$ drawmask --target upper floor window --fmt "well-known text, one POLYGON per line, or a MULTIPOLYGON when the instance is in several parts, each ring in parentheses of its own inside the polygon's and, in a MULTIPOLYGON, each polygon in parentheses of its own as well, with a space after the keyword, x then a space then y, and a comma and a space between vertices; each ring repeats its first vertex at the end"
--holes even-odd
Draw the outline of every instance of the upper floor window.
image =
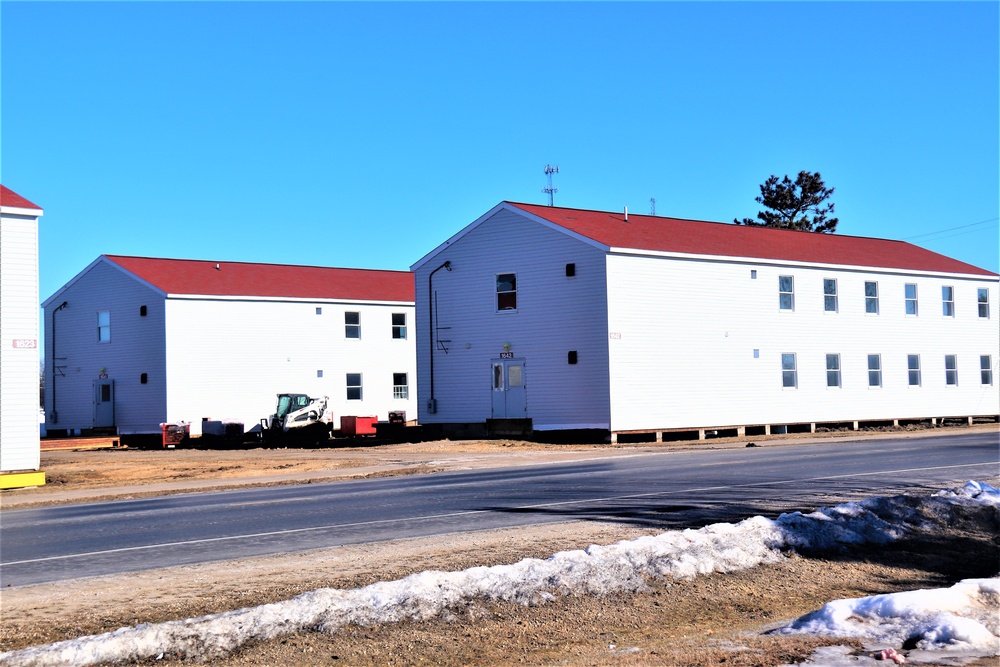
POLYGON ((840 356, 839 354, 826 354, 827 385, 829 387, 841 387, 841 379, 840 356))
POLYGON ((406 339, 406 313, 392 313, 392 339, 406 339))
POLYGON ((796 356, 794 353, 783 353, 781 356, 782 380, 782 386, 785 388, 793 388, 797 387, 797 379, 796 356))
POLYGON ((958 385, 957 355, 945 355, 946 385, 958 385))
POLYGON ((779 276, 779 308, 782 310, 794 310, 794 281, 792 276, 779 276))
POLYGON ((97 327, 98 329, 98 342, 111 342, 111 330, 110 311, 100 311, 97 313, 98 319, 97 327))
POLYGON ((868 381, 869 387, 882 387, 882 374, 880 354, 868 354, 868 381))
POLYGON ((512 310, 517 310, 516 274, 512 273, 506 273, 496 275, 496 304, 497 311, 512 310))
POLYGON ((837 279, 823 279, 824 299, 824 310, 827 312, 838 312, 838 294, 837 279))
POLYGON ((978 295, 977 299, 978 303, 978 314, 980 318, 989 318, 989 296, 988 289, 984 288, 980 288, 978 291, 978 295))
POLYGON ((907 315, 918 315, 917 284, 908 283, 905 286, 905 311, 907 315))
POLYGON ((908 386, 921 386, 920 356, 916 354, 907 354, 908 380, 908 386))
POLYGON ((992 385, 993 381, 991 355, 980 355, 981 381, 981 385, 992 385))
POLYGON ((942 286, 942 312, 944 317, 954 317, 954 290, 952 286, 942 286))
POLYGON ((878 283, 873 281, 865 281, 865 312, 871 314, 878 314, 879 310, 878 283))
POLYGON ((360 318, 360 312, 345 312, 345 338, 360 339, 361 335, 360 318))
POLYGON ((408 399, 408 381, 406 373, 393 373, 393 398, 398 399, 408 399))

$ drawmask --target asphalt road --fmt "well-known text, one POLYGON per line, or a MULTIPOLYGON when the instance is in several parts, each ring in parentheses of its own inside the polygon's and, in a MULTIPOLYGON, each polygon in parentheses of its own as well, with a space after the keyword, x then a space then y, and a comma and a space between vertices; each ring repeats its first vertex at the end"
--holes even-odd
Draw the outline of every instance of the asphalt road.
POLYGON ((615 520, 666 529, 737 520, 756 514, 775 516, 779 511, 804 510, 881 493, 958 484, 970 479, 990 479, 1000 474, 1000 434, 994 431, 956 435, 714 450, 681 450, 572 463, 181 495, 144 499, 4 511, 0 517, 0 586, 33 584, 81 577, 391 539, 570 520, 615 520))

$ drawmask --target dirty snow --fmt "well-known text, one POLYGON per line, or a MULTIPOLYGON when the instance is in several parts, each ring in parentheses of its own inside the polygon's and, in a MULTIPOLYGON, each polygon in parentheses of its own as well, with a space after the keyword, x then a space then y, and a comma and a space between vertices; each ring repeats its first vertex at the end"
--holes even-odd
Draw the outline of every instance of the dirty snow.
MULTIPOLYGON (((875 498, 811 512, 784 514, 773 520, 757 516, 735 524, 717 524, 694 530, 672 531, 613 544, 557 553, 546 559, 526 559, 514 564, 472 568, 457 572, 428 571, 352 590, 318 589, 281 602, 191 619, 127 627, 108 633, 0 654, 0 665, 15 667, 72 666, 151 658, 164 655, 206 658, 221 656, 252 639, 267 639, 311 629, 333 632, 350 623, 364 625, 442 617, 480 601, 501 600, 529 605, 546 603, 558 596, 640 591, 654 578, 689 579, 703 574, 732 572, 783 559, 783 550, 844 548, 852 544, 889 542, 937 517, 945 517, 953 505, 986 505, 1000 508, 1000 491, 986 484, 970 481, 964 487, 917 499, 911 497, 875 498)), ((996 612, 1000 598, 1000 579, 967 580, 951 588, 935 591, 920 591, 833 602, 777 632, 812 633, 842 637, 860 637, 900 648, 905 643, 920 650, 961 650, 964 655, 998 655, 1000 636, 996 612)))

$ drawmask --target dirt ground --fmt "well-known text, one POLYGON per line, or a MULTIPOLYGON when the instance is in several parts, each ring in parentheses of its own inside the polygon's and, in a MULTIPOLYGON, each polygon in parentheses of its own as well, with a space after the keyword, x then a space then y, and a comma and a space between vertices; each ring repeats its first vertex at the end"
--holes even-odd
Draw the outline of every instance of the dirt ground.
MULTIPOLYGON (((368 627, 347 627, 331 635, 309 632, 248 645, 213 665, 624 665, 776 665, 805 659, 815 646, 834 642, 820 638, 799 639, 766 635, 764 631, 838 598, 948 585, 963 578, 995 576, 1000 568, 1000 527, 985 531, 972 522, 957 521, 950 528, 913 536, 888 548, 857 550, 841 554, 792 555, 782 562, 739 573, 701 577, 692 581, 654 581, 646 593, 608 598, 578 596, 535 607, 489 603, 464 609, 449 619, 368 627)), ((659 532, 624 524, 580 521, 529 529, 486 531, 329 549, 0 590, 0 650, 10 650, 144 623, 186 618, 286 599, 321 587, 352 588, 429 569, 448 570, 505 563, 659 532)), ((226 484, 287 483, 352 476, 402 474, 605 456, 628 456, 648 447, 547 446, 509 441, 460 443, 446 442, 330 450, 167 451, 75 450, 43 451, 43 466, 51 482, 45 488, 0 494, 2 509, 91 499, 198 490, 226 484)), ((202 664, 167 655, 154 664, 202 664)), ((859 655, 873 650, 854 643, 859 655)), ((973 664, 994 665, 993 658, 973 664)))

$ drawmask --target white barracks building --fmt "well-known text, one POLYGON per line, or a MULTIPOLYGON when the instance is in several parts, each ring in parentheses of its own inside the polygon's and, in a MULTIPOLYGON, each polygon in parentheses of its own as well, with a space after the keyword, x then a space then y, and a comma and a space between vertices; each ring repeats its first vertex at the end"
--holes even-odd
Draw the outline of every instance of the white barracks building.
POLYGON ((627 214, 502 202, 415 263, 420 422, 467 432, 514 424, 526 430, 601 429, 613 435, 661 439, 668 432, 753 434, 815 430, 818 425, 858 426, 867 423, 983 417, 995 420, 1000 410, 998 387, 998 275, 904 242, 627 214))
POLYGON ((341 416, 370 416, 386 421, 390 412, 405 412, 407 419, 416 419, 413 278, 409 272, 102 255, 44 302, 46 378, 45 409, 48 434, 102 432, 123 435, 160 433, 160 423, 189 422, 194 435, 199 435, 202 419, 239 422, 249 431, 274 411, 277 393, 295 393, 329 397, 336 424, 341 416))
POLYGON ((44 484, 44 473, 40 472, 39 411, 39 324, 38 219, 43 213, 42 208, 0 184, 0 489, 44 484))

